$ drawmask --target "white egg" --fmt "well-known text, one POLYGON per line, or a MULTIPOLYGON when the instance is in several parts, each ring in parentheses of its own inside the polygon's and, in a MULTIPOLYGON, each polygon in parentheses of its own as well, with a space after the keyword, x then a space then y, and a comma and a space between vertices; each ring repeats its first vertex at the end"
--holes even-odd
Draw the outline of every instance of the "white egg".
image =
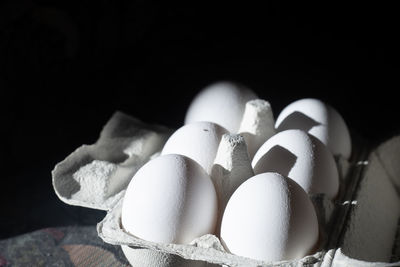
POLYGON ((255 174, 267 172, 277 172, 294 180, 309 194, 326 194, 327 197, 332 199, 337 195, 339 188, 339 179, 337 167, 331 153, 325 145, 315 137, 300 130, 286 130, 275 135, 265 142, 256 153, 252 162, 253 169, 255 174))
POLYGON ((226 249, 233 254, 265 261, 277 261, 301 258, 312 252, 317 243, 319 234, 318 223, 315 210, 307 194, 296 182, 277 173, 264 173, 252 177, 243 183, 234 193, 228 203, 223 216, 221 227, 221 238, 226 249))
POLYGON ((229 82, 219 82, 210 85, 201 91, 194 99, 190 105, 185 118, 185 124, 186 124, 198 121, 208 121, 216 123, 224 127, 231 133, 238 133, 247 101, 252 100, 257 98, 254 92, 249 89, 244 87, 241 85, 229 82))
POLYGON ((127 232, 137 237, 153 242, 185 244, 200 236, 214 232, 217 215, 217 198, 215 189, 211 179, 200 165, 194 161, 182 155, 166 155, 155 158, 144 165, 134 176, 129 184, 123 201, 122 212, 122 225, 127 232))
POLYGON ((206 171, 210 175, 212 168, 215 159, 219 144, 223 134, 228 133, 226 129, 214 123, 208 122, 197 122, 185 125, 184 125, 173 133, 164 146, 161 155, 172 154, 178 154, 186 156, 194 160, 202 166, 206 171))
POLYGON ((275 126, 279 132, 288 129, 299 129, 307 132, 316 137, 326 145, 335 156, 341 156, 347 159, 351 156, 351 138, 345 122, 341 115, 331 106, 317 99, 301 99, 290 104, 282 110, 277 119, 275 126))

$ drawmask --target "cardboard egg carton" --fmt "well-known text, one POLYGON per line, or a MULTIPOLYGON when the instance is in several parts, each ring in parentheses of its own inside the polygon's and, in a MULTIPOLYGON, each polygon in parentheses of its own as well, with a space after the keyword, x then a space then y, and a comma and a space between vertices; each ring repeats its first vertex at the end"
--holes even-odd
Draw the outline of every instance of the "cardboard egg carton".
MULTIPOLYGON (((317 266, 400 266, 400 252, 399 222, 400 214, 400 141, 400 137, 395 137, 371 151, 364 143, 357 147, 351 161, 337 159, 341 182, 339 197, 333 202, 321 195, 311 196, 319 218, 321 236, 318 250, 302 259, 278 262, 264 262, 227 253, 216 235, 208 234, 194 240, 189 244, 165 244, 146 241, 129 234, 121 226, 121 208, 125 190, 130 180, 137 170, 153 157, 157 156, 172 131, 164 127, 146 124, 120 112, 116 112, 104 127, 97 142, 92 145, 83 145, 61 162, 57 164, 52 172, 54 190, 60 199, 68 204, 103 210, 107 210, 107 215, 97 226, 98 234, 106 243, 121 245, 132 266, 317 266)), ((239 136, 225 136, 221 142, 225 142, 224 153, 240 155, 243 151, 243 139, 239 136)), ((238 174, 232 157, 217 155, 218 163, 225 168, 224 174, 228 180, 238 174)))

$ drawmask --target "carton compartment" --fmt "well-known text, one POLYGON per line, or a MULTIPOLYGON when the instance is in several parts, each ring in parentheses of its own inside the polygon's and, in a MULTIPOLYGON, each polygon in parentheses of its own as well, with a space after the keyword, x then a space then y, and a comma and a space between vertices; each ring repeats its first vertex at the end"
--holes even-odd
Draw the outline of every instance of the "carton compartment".
POLYGON ((53 186, 58 197, 67 204, 103 210, 109 210, 122 196, 133 175, 142 165, 146 163, 153 154, 160 150, 170 134, 171 130, 160 126, 148 125, 138 120, 120 112, 116 112, 111 118, 102 130, 99 138, 95 144, 89 145, 83 145, 76 150, 64 160, 56 165, 52 172, 53 182, 53 186))

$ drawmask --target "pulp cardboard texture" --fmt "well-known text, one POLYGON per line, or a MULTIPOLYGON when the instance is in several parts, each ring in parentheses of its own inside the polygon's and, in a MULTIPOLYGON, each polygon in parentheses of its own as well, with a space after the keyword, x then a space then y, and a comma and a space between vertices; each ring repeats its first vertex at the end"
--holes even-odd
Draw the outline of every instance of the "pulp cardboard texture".
POLYGON ((76 150, 63 161, 58 163, 52 172, 53 180, 53 186, 58 197, 67 204, 103 210, 110 210, 115 204, 123 195, 128 184, 134 173, 144 164, 149 160, 152 155, 160 150, 168 138, 172 131, 164 127, 147 125, 135 119, 120 112, 116 112, 103 129, 97 142, 92 145, 83 145, 76 150))
MULTIPOLYGON (((396 137, 386 142, 371 152, 366 149, 358 149, 350 163, 342 159, 336 159, 341 177, 341 187, 339 195, 335 201, 331 201, 320 195, 311 196, 318 215, 320 226, 320 244, 314 253, 298 260, 275 262, 264 262, 239 256, 226 252, 217 236, 209 234, 196 239, 189 244, 166 244, 150 242, 128 234, 121 225, 121 208, 125 190, 130 180, 139 168, 159 152, 172 131, 164 127, 148 125, 120 112, 116 112, 104 127, 97 142, 92 145, 83 145, 71 154, 63 161, 57 164, 52 173, 54 190, 61 200, 68 204, 104 210, 108 211, 107 215, 97 226, 99 236, 106 242, 121 246, 130 262, 134 266, 319 266, 400 266, 399 260, 400 176, 400 137, 396 137)), ((236 182, 246 164, 236 159, 246 157, 243 153, 245 148, 244 139, 239 136, 225 136, 222 140, 215 162, 222 168, 223 180, 218 182, 222 188, 216 189, 225 195, 218 197, 226 204, 226 197, 239 185, 226 183, 231 178, 236 182), (228 153, 224 161, 223 153, 228 153), (243 167, 237 167, 238 161, 243 167)), ((251 169, 245 173, 251 175, 251 169)))

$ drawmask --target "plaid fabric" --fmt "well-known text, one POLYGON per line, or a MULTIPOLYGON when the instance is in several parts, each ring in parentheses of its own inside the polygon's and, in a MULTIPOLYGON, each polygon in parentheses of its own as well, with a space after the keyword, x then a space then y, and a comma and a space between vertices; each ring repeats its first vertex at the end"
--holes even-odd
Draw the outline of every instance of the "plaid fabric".
POLYGON ((0 241, 0 266, 86 266, 109 266, 116 267, 129 265, 120 247, 107 244, 102 241, 97 235, 95 226, 80 226, 77 227, 47 228, 0 241))

